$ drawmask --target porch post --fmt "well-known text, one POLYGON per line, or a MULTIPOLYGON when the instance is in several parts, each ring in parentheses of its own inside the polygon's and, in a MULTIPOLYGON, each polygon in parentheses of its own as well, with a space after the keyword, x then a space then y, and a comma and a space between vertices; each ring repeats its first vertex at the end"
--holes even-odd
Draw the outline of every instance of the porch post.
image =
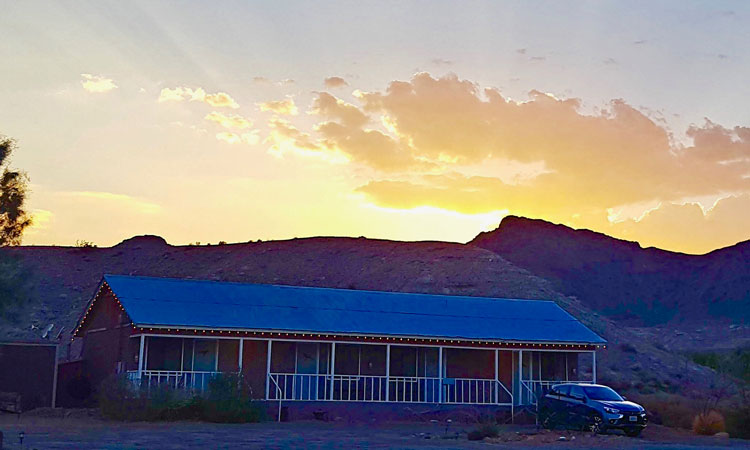
POLYGON ((595 383, 597 382, 596 365, 596 350, 594 350, 593 352, 592 350, 593 366, 592 370, 593 374, 593 383, 595 383))
POLYGON ((192 345, 191 364, 191 371, 194 371, 195 351, 195 344, 196 340, 194 337, 192 340, 192 345))
POLYGON ((272 341, 269 339, 267 342, 267 365, 266 384, 265 388, 266 390, 265 394, 266 400, 269 400, 270 386, 271 379, 270 375, 271 363, 272 345, 272 341))
POLYGON ((518 355, 518 377, 519 381, 518 385, 519 389, 519 405, 521 405, 523 401, 523 376, 522 378, 523 371, 522 367, 523 357, 523 350, 519 350, 518 355))
POLYGON ((239 344, 238 349, 239 347, 238 354, 238 372, 241 373, 242 371, 243 353, 244 339, 240 338, 239 340, 239 344))
POLYGON ((494 349, 494 368, 495 384, 494 388, 495 392, 494 398, 495 404, 499 403, 499 385, 498 387, 499 380, 498 376, 499 356, 498 349, 494 349))
POLYGON ((537 354, 538 358, 537 357, 538 363, 538 378, 541 382, 542 378, 542 374, 541 361, 542 363, 541 356, 541 352, 540 350, 537 354))
POLYGON ((217 338, 215 348, 215 368, 214 372, 218 372, 219 352, 219 341, 217 338))
POLYGON ((390 374, 390 355, 391 345, 387 343, 386 348, 386 386, 385 401, 388 402, 389 400, 390 382, 389 378, 390 374))
POLYGON ((144 356, 144 362, 143 369, 147 371, 148 369, 148 359, 149 347, 149 343, 150 339, 148 339, 144 338, 145 345, 144 356))
POLYGON ((439 384, 438 395, 438 403, 442 403, 443 399, 442 400, 443 392, 443 346, 438 347, 439 352, 438 359, 438 380, 439 384))
POLYGON ((144 362, 143 360, 144 356, 145 336, 141 333, 140 340, 139 348, 138 369, 138 378, 140 381, 142 374, 144 362))
POLYGON ((331 348, 331 388, 330 395, 329 399, 332 400, 334 399, 334 387, 335 383, 334 379, 335 371, 335 357, 336 343, 332 341, 331 348))

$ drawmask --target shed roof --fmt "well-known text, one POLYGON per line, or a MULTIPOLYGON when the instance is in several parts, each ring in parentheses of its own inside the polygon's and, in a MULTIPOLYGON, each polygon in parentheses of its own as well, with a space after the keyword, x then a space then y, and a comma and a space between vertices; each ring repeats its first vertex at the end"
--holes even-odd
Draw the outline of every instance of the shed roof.
POLYGON ((136 326, 171 327, 187 327, 217 329, 306 332, 316 333, 437 338, 473 339, 527 342, 602 344, 607 342, 551 301, 440 295, 303 287, 116 275, 105 275, 104 281, 112 290, 136 326))

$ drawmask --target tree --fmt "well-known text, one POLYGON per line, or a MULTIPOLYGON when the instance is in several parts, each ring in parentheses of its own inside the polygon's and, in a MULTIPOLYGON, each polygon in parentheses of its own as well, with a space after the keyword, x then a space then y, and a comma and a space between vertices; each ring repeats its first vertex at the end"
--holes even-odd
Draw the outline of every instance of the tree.
POLYGON ((28 187, 29 178, 25 172, 9 168, 10 155, 16 148, 15 140, 0 135, 0 168, 3 172, 0 176, 0 246, 20 245, 23 232, 31 223, 31 218, 24 208, 28 187))
MULTIPOLYGON (((15 140, 0 135, 0 247, 20 245, 23 232, 31 223, 31 218, 25 210, 25 202, 28 190, 28 177, 25 172, 9 168, 10 156, 16 148, 15 140)), ((29 284, 29 273, 23 268, 19 257, 7 252, 0 252, 0 316, 8 312, 8 306, 21 303, 28 294, 29 284)))

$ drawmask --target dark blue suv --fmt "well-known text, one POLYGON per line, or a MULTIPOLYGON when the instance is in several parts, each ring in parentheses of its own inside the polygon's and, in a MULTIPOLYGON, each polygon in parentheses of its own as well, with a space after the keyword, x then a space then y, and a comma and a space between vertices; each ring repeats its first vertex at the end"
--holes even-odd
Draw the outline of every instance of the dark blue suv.
POLYGON ((603 432, 609 429, 622 429, 626 435, 633 437, 638 436, 645 427, 647 422, 645 409, 637 404, 626 400, 609 387, 595 384, 571 383, 554 385, 539 401, 539 422, 543 427, 553 429, 558 426, 567 428, 571 427, 589 430, 595 433, 603 432))

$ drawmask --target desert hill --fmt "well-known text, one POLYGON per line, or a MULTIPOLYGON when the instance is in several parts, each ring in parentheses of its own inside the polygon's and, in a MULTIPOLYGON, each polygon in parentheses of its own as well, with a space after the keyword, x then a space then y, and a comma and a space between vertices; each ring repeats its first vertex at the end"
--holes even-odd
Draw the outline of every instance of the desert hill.
POLYGON ((566 295, 576 296, 586 306, 623 324, 640 327, 665 326, 689 329, 709 324, 735 329, 750 324, 750 240, 703 255, 689 255, 652 248, 642 248, 638 243, 621 240, 587 230, 578 230, 544 221, 509 216, 505 218, 496 230, 479 234, 470 244, 490 250, 514 264, 550 281, 555 289, 566 295))
MULTIPOLYGON (((650 386, 654 389, 669 389, 689 379, 695 385, 709 383, 713 376, 709 370, 693 364, 660 342, 666 336, 656 328, 629 329, 613 318, 623 317, 616 303, 623 297, 607 296, 603 302, 589 300, 588 290, 576 291, 560 280, 566 269, 559 264, 561 247, 576 255, 577 231, 562 228, 563 233, 572 233, 574 237, 566 241, 534 221, 525 221, 542 227, 536 238, 523 227, 509 227, 506 219, 496 232, 481 235, 470 244, 435 242, 403 242, 354 238, 313 238, 217 245, 173 246, 156 236, 137 236, 110 248, 83 248, 26 246, 0 249, 4 253, 16 256, 30 275, 33 287, 26 303, 14 311, 14 320, 0 319, 0 338, 38 338, 49 328, 49 338, 59 337, 66 343, 78 317, 94 293, 103 273, 108 273, 360 289, 554 300, 611 343, 600 357, 600 374, 603 380, 650 386), (535 258, 549 262, 549 266, 531 264, 535 258)), ((596 237, 572 262, 580 265, 569 273, 576 277, 572 287, 585 286, 586 254, 597 258, 590 266, 603 265, 613 253, 601 254, 594 250, 613 245, 631 249, 632 244, 622 242, 608 243, 606 236, 592 235, 596 237)), ((611 286, 624 286, 628 283, 611 279, 611 286)), ((596 278, 603 291, 607 279, 596 278)), ((511 222, 523 223, 526 219, 510 218, 511 222)), ((70 357, 75 358, 77 349, 71 348, 70 357)))

